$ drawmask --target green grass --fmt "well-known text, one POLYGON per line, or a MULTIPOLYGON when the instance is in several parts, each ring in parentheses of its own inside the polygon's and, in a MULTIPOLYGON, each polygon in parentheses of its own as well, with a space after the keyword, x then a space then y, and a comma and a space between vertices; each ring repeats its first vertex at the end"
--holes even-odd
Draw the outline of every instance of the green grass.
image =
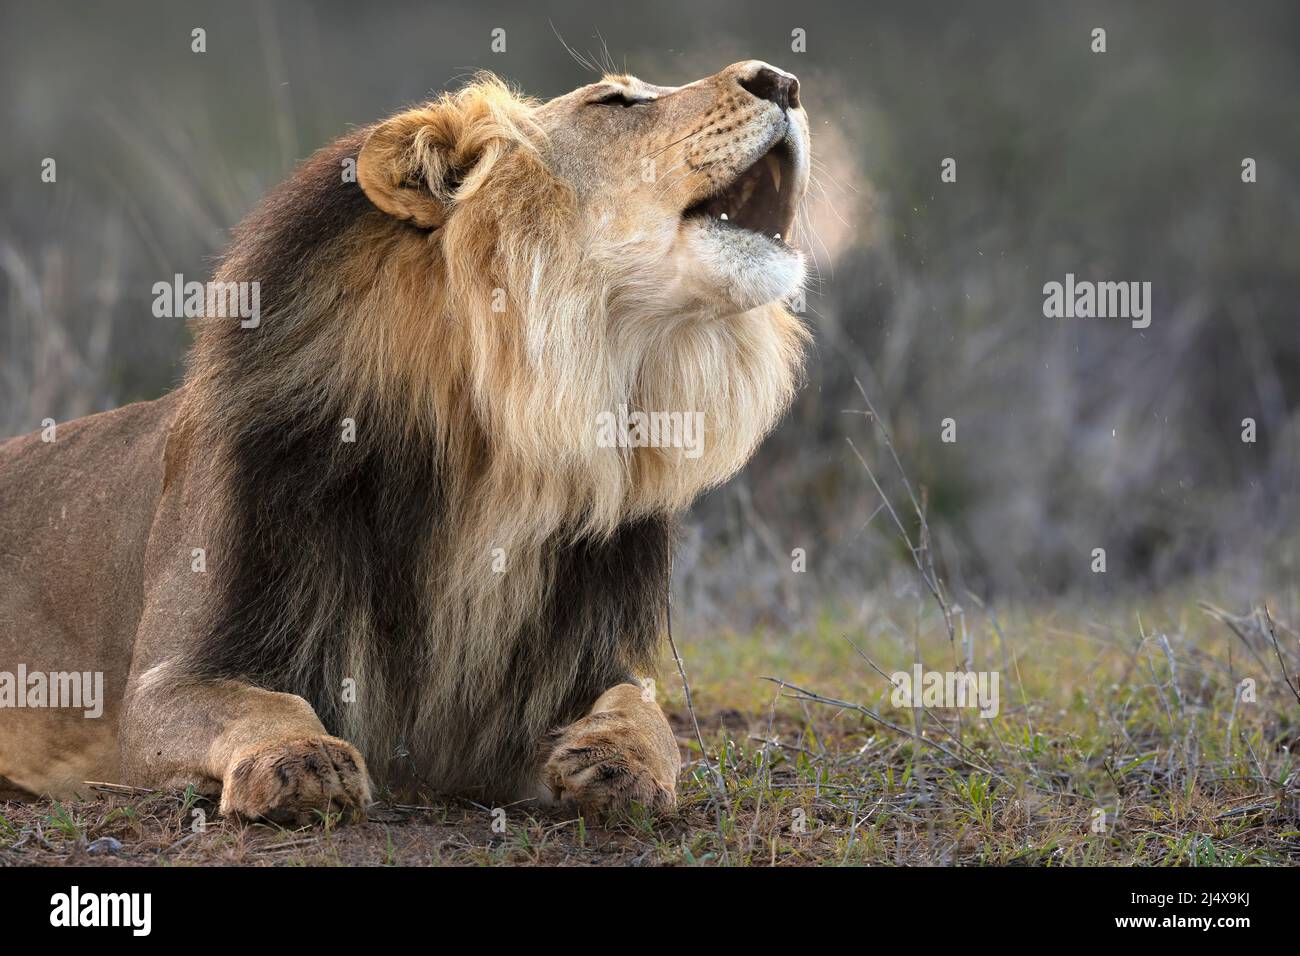
MULTIPOLYGON (((955 648, 937 611, 884 604, 852 625, 831 619, 805 634, 678 635, 698 713, 710 730, 709 748, 721 761, 728 794, 717 822, 681 846, 680 861, 725 859, 729 863, 931 863, 1091 865, 1236 865, 1293 863, 1300 859, 1300 780, 1292 754, 1300 729, 1300 711, 1265 629, 1238 635, 1203 611, 1192 593, 1143 606, 1004 610, 997 619, 972 606, 960 617, 955 648), (1001 711, 990 720, 957 710, 924 711, 919 741, 912 732, 917 713, 892 706, 886 674, 910 668, 915 654, 929 670, 963 670, 962 625, 974 670, 1000 671, 1001 711), (810 701, 807 695, 759 679, 765 675, 856 705, 894 725, 891 729, 864 712, 810 701), (1244 678, 1255 680, 1256 701, 1236 700, 1244 678), (750 714, 747 720, 727 720, 727 710, 750 714)), ((683 788, 687 813, 720 803, 698 765, 683 788)), ((1297 672, 1297 634, 1280 621, 1275 628, 1290 674, 1297 672)), ((660 694, 671 711, 683 709, 680 691, 660 694)))

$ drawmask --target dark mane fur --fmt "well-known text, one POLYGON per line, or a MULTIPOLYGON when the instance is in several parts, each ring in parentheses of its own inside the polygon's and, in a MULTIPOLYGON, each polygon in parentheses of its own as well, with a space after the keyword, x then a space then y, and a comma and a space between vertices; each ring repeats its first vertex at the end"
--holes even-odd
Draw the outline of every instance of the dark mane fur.
POLYGON ((370 395, 331 386, 327 368, 317 377, 284 373, 347 323, 352 291, 339 279, 359 242, 393 242, 409 226, 386 219, 355 184, 340 185, 340 160, 357 153, 364 131, 323 150, 259 206, 242 225, 219 274, 223 281, 254 280, 261 282, 261 325, 248 331, 231 325, 205 332, 192 358, 191 380, 207 394, 221 396, 219 408, 199 403, 197 426, 214 450, 212 471, 224 502, 210 553, 217 594, 210 633, 188 660, 188 671, 198 679, 237 678, 308 699, 330 732, 347 736, 362 749, 380 786, 422 781, 437 789, 469 790, 510 799, 526 788, 541 735, 580 716, 605 689, 654 666, 666 600, 673 522, 651 516, 624 525, 606 539, 555 533, 540 557, 543 585, 533 613, 511 632, 494 635, 499 661, 482 672, 462 671, 454 634, 437 633, 441 608, 460 599, 440 586, 439 570, 458 545, 450 519, 455 491, 433 436, 392 419, 370 395), (340 441, 342 419, 356 419, 356 443, 340 441), (359 679, 356 703, 343 702, 343 681, 359 679), (431 688, 450 689, 434 702, 431 688))

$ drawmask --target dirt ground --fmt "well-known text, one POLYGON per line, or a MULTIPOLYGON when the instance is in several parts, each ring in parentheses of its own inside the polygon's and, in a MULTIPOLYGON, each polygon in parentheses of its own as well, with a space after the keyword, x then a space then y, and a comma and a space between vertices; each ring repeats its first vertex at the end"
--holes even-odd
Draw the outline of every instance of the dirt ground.
MULTIPOLYGON (((430 800, 419 805, 382 803, 371 808, 366 823, 332 822, 309 828, 294 829, 222 819, 213 802, 188 793, 105 786, 94 788, 94 798, 78 801, 0 802, 0 866, 397 866, 534 864, 541 865, 640 865, 658 861, 658 848, 677 840, 699 823, 699 813, 685 806, 682 813, 656 819, 631 817, 602 824, 559 811, 546 812, 519 807, 487 808, 465 800, 430 800)), ((747 729, 748 721, 736 711, 704 721, 718 731, 747 729)), ((686 722, 674 717, 675 729, 682 734, 689 733, 686 722)))

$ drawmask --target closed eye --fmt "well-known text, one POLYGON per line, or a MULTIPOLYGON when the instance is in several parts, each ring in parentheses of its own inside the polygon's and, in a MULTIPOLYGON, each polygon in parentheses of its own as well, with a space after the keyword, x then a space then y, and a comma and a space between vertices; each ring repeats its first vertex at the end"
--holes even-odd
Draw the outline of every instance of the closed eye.
POLYGON ((588 101, 586 105, 598 105, 609 106, 632 107, 653 102, 653 97, 636 98, 621 90, 615 90, 588 101))

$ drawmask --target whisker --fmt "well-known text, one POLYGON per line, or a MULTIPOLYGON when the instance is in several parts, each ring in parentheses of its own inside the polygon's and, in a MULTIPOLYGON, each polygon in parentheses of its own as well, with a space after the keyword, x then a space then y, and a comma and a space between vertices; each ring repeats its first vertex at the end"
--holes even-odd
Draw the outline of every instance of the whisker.
POLYGON ((694 133, 688 134, 680 139, 670 143, 641 159, 652 158, 668 149, 697 137, 703 135, 713 128, 716 128, 716 125, 702 129, 694 133))
POLYGON ((616 72, 616 67, 607 45, 599 29, 596 32, 597 37, 600 41, 604 59, 605 70, 610 73, 616 72))
POLYGON ((809 182, 813 185, 820 191, 823 202, 837 218, 841 224, 847 228, 851 228, 850 224, 841 216, 836 205, 831 199, 825 188, 817 177, 811 177, 809 182))
MULTIPOLYGON (((811 210, 806 202, 801 204, 801 215, 811 238, 820 246, 833 280, 834 274, 834 259, 828 247, 821 237, 815 226, 811 210)), ((821 260, 813 250, 810 242, 810 249, 819 284, 822 280, 821 267, 821 260)))
POLYGON ((840 183, 826 165, 813 157, 811 157, 811 164, 814 169, 828 178, 836 189, 843 191, 849 191, 857 193, 858 189, 851 184, 847 185, 840 183))
POLYGON ((548 20, 548 22, 551 26, 553 32, 564 48, 577 63, 589 71, 599 74, 602 72, 597 66, 581 55, 571 46, 565 41, 552 21, 548 20))

